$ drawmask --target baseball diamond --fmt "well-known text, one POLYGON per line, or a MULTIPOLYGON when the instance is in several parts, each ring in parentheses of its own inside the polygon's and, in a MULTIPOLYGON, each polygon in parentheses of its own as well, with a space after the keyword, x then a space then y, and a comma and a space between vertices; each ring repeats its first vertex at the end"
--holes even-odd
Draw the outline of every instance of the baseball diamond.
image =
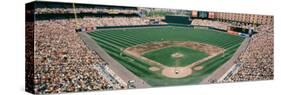
POLYGON ((178 85, 191 84, 196 84, 200 83, 203 79, 207 77, 218 68, 228 60, 230 59, 240 45, 244 38, 239 36, 231 35, 221 32, 217 30, 206 28, 194 28, 189 26, 177 25, 167 25, 165 26, 152 26, 121 28, 116 27, 107 29, 99 29, 94 32, 89 33, 96 42, 112 57, 129 70, 152 86, 178 85), (216 50, 214 51, 206 51, 208 50, 216 50))
POLYGON ((207 56, 207 54, 202 52, 197 51, 189 48, 181 47, 167 47, 169 48, 164 48, 160 49, 150 52, 144 54, 143 56, 148 57, 146 58, 152 59, 167 66, 185 66, 194 62, 196 62, 195 61, 207 56), (180 62, 177 62, 178 61, 180 62), (178 65, 175 65, 176 64, 178 65))

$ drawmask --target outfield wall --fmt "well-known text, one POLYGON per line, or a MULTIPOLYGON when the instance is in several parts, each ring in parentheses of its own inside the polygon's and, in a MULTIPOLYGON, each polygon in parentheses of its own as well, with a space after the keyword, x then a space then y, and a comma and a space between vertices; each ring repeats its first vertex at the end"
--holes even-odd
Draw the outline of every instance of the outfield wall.
POLYGON ((129 28, 142 27, 147 27, 160 26, 168 26, 168 24, 160 24, 158 25, 137 25, 123 26, 103 26, 99 27, 101 26, 95 28, 99 29, 105 29, 118 28, 129 28))
POLYGON ((166 26, 174 26, 189 27, 196 28, 197 27, 201 28, 202 27, 209 29, 212 29, 223 32, 227 32, 227 30, 220 29, 212 27, 207 26, 193 25, 184 24, 172 23, 168 23, 170 24, 165 24, 151 25, 137 25, 123 26, 100 26, 95 28, 98 29, 109 29, 124 28, 130 28, 145 27, 151 27, 166 26))
POLYGON ((165 22, 169 23, 173 23, 184 24, 191 24, 191 21, 189 21, 190 17, 186 16, 165 16, 165 22))

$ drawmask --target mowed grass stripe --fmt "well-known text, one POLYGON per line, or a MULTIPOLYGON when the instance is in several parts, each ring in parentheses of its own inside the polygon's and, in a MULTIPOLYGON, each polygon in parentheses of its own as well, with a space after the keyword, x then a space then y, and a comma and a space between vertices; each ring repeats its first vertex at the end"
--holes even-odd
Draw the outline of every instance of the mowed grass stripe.
POLYGON ((95 35, 95 37, 97 37, 103 40, 109 41, 113 43, 122 47, 127 47, 133 45, 130 43, 126 43, 119 39, 115 39, 111 37, 99 35, 95 35))
POLYGON ((124 38, 126 37, 120 37, 115 35, 111 35, 100 33, 96 35, 98 35, 108 37, 112 37, 114 39, 120 40, 124 42, 130 43, 131 45, 135 45, 139 43, 140 43, 142 42, 137 42, 133 40, 135 39, 124 38))
MULTIPOLYGON (((205 40, 204 41, 200 41, 200 42, 204 42, 205 43, 206 41, 212 41, 215 38, 210 39, 206 37, 204 35, 203 38, 205 38, 205 40), (206 38, 207 38, 207 39, 206 38)), ((226 40, 224 39, 224 40, 217 40, 217 39, 215 39, 216 41, 215 43, 222 43, 222 41, 228 41, 228 40, 226 40)), ((139 31, 132 31, 126 35, 130 35, 131 32, 136 33, 139 32, 139 31)), ((165 36, 169 34, 165 34, 165 32, 162 32, 159 36, 161 36, 161 34, 165 34, 165 36)), ((123 31, 122 32, 119 32, 121 34, 126 32, 123 31)), ((197 36, 195 35, 195 37, 199 37, 202 36, 202 35, 197 36)), ((137 39, 137 37, 133 38, 132 40, 137 39)), ((118 31, 113 31, 113 32, 118 32, 118 31)), ((136 36, 135 34, 131 36, 136 36)), ((153 32, 157 32, 157 31, 153 31, 153 32)), ((146 37, 142 37, 142 38, 146 38, 146 37)), ((189 39, 193 39, 189 37, 189 39)), ((229 40, 229 41, 233 41, 233 40, 229 40)), ((140 31, 140 32, 143 32, 143 31, 140 31)), ((194 33, 193 33, 193 36, 194 36, 194 33)), ((227 35, 227 34, 224 34, 224 35, 227 35)), ((165 38, 164 36, 162 38, 165 38)), ((131 28, 130 30, 132 30, 131 28)), ((208 32, 210 32, 209 30, 208 32)), ((159 39, 157 39, 159 41, 159 39)), ((153 41, 155 41, 154 39, 153 41)), ((150 31, 147 31, 150 32, 150 31)), ((109 34, 109 33, 106 33, 109 34)), ((145 32, 145 31, 144 31, 145 32)), ((195 33, 196 34, 196 33, 195 33)), ((222 33, 223 34, 223 33, 222 33)), ((223 36, 224 37, 224 36, 223 36)), ((221 37, 220 37, 221 38, 221 37)), ((231 38, 230 38, 231 39, 231 38)))
MULTIPOLYGON (((130 36, 123 33, 114 34, 116 36, 121 38, 125 38, 125 39, 131 40, 131 41, 138 42, 138 43, 145 43, 145 42, 149 42, 150 40, 146 40, 146 39, 136 39, 136 37, 134 37, 138 35, 130 36)), ((110 35, 110 34, 107 34, 107 35, 110 35)), ((112 35, 112 34, 111 35, 112 35)))
POLYGON ((113 33, 106 33, 109 32, 109 31, 96 31, 98 32, 94 32, 92 33, 104 34, 110 36, 116 36, 122 38, 132 39, 137 42, 142 42, 143 43, 151 40, 141 39, 141 40, 134 38, 136 37, 133 37, 137 35, 132 36, 126 35, 126 31, 121 32, 115 31, 110 31, 111 32, 113 33))
POLYGON ((108 45, 109 46, 116 48, 123 48, 119 46, 106 41, 96 37, 92 38, 94 39, 99 43, 97 44, 103 43, 108 45))

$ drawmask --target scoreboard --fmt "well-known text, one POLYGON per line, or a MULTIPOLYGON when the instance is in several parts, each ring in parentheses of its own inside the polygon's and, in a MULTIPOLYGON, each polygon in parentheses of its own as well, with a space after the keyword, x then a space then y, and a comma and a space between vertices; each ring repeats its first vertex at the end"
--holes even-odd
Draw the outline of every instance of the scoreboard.
POLYGON ((196 18, 205 19, 214 19, 215 17, 215 13, 214 12, 200 11, 194 11, 193 9, 192 14, 192 18, 196 18))
POLYGON ((198 11, 198 18, 200 18, 204 19, 208 18, 208 12, 202 11, 198 11))

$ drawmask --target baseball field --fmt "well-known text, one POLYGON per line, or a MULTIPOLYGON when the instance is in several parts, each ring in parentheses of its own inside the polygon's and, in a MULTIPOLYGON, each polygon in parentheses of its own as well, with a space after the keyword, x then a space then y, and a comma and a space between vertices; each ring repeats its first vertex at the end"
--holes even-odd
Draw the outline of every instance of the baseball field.
POLYGON ((152 26, 154 27, 121 28, 99 29, 94 32, 89 33, 94 40, 113 58, 129 70, 152 86, 184 85, 187 84, 196 84, 200 83, 203 79, 207 77, 218 68, 228 60, 230 59, 240 45, 244 38, 237 36, 227 34, 216 30, 205 28, 205 29, 182 26, 152 26))

